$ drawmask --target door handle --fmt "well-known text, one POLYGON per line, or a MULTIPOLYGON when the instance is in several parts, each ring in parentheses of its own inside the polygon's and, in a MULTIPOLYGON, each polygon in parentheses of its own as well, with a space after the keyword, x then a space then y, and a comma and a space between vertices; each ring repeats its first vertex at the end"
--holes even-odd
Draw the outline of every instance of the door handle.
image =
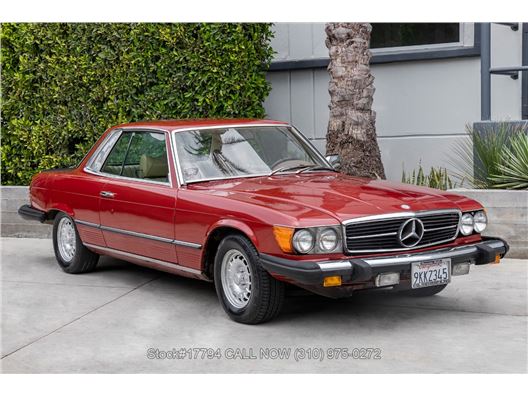
POLYGON ((109 198, 113 198, 115 197, 115 193, 108 191, 101 191, 100 194, 101 197, 109 198))

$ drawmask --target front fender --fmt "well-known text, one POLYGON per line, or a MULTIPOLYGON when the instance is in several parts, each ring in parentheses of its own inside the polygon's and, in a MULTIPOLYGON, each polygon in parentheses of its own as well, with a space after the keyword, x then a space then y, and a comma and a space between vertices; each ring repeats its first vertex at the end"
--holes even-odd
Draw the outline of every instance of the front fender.
POLYGON ((221 219, 209 227, 206 234, 206 239, 217 229, 223 227, 228 227, 236 229, 245 234, 251 241, 258 250, 258 240, 255 233, 253 229, 245 223, 239 220, 233 219, 221 219))

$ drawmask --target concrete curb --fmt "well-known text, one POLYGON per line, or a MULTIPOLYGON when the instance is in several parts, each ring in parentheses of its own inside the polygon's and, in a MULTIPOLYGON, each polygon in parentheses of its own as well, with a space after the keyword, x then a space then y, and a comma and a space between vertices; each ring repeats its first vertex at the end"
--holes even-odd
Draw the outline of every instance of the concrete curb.
POLYGON ((507 256, 511 258, 528 258, 528 191, 469 189, 454 189, 448 191, 464 195, 481 203, 487 210, 489 225, 483 234, 504 238, 510 245, 511 250, 507 256))
POLYGON ((35 238, 51 238, 52 227, 49 225, 25 220, 20 217, 17 212, 18 208, 23 205, 28 203, 28 186, 1 186, 0 191, 1 221, 1 237, 8 237, 35 238))

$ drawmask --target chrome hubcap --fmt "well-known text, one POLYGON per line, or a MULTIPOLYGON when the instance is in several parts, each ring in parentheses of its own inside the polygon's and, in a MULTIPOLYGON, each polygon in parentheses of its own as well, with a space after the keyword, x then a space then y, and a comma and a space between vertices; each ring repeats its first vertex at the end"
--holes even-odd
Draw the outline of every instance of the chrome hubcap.
POLYGON ((221 279, 224 294, 231 305, 239 309, 244 308, 248 303, 251 295, 252 277, 251 272, 247 258, 239 251, 235 249, 230 249, 224 256, 222 260, 221 279))
POLYGON ((72 220, 66 217, 65 217, 60 220, 58 227, 57 243, 60 254, 63 260, 67 262, 71 261, 74 258, 76 250, 76 239, 74 226, 72 220))

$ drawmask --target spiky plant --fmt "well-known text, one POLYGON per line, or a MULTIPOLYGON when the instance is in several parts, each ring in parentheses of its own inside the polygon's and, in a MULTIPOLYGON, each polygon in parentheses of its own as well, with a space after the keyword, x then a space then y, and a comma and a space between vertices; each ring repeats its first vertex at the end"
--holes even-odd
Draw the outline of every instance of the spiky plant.
POLYGON ((413 170, 411 174, 407 175, 404 170, 402 173, 402 177, 401 181, 404 183, 433 188, 444 190, 454 188, 455 184, 452 181, 446 168, 437 168, 431 167, 429 174, 425 174, 425 173, 421 164, 419 164, 417 171, 413 170))
POLYGON ((491 175, 490 178, 494 188, 515 189, 528 189, 528 135, 524 134, 519 134, 511 138, 509 145, 509 147, 505 147, 501 154, 501 162, 498 166, 498 172, 491 175))
POLYGON ((470 126, 465 126, 469 136, 458 143, 453 148, 454 156, 450 156, 450 161, 456 170, 454 173, 455 178, 466 181, 470 187, 481 189, 493 188, 493 183, 490 179, 490 175, 498 174, 499 170, 498 166, 501 162, 501 154, 507 145, 511 135, 517 133, 517 127, 513 127, 507 123, 501 123, 481 133, 477 131, 470 126))

